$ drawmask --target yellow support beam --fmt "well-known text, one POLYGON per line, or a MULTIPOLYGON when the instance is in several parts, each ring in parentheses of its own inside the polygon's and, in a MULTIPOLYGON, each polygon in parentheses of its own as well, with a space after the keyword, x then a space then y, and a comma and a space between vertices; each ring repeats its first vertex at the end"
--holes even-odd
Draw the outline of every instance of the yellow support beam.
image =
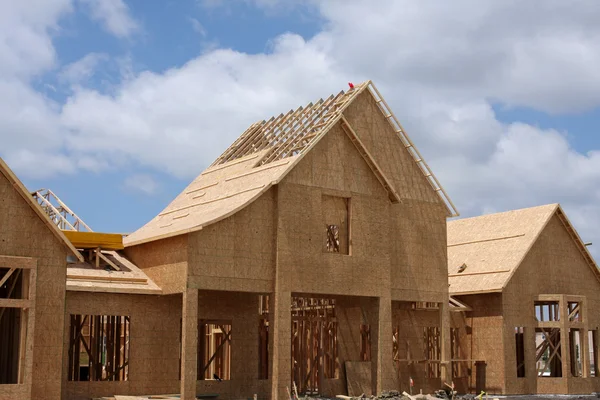
POLYGON ((123 242, 123 238, 121 234, 104 233, 80 231, 62 231, 76 249, 95 249, 99 248, 103 250, 120 250, 124 249, 123 242))

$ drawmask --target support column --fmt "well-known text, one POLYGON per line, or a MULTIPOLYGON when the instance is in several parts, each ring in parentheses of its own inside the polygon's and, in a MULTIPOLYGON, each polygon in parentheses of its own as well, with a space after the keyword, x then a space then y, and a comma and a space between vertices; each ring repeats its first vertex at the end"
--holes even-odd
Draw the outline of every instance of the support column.
POLYGON ((562 370, 562 378, 566 379, 571 376, 571 354, 570 341, 568 317, 569 316, 566 296, 562 295, 559 302, 560 314, 560 324, 561 346, 562 370))
POLYGON ((271 400, 288 398, 287 389, 292 390, 290 386, 291 382, 291 291, 276 291, 270 294, 269 333, 270 362, 271 392, 271 400))
POLYGON ((581 345, 582 369, 582 376, 587 378, 590 377, 590 352, 588 338, 588 331, 589 333, 588 324, 587 301, 587 297, 579 304, 580 310, 580 321, 583 321, 583 328, 580 334, 581 345))
POLYGON ((181 366, 181 385, 180 387, 182 400, 196 400, 196 394, 197 371, 198 339, 198 289, 188 288, 183 293, 182 318, 182 343, 181 366))
POLYGON ((440 346, 441 378, 442 388, 445 381, 449 385, 452 381, 451 347, 450 338, 450 325, 449 306, 448 302, 441 302, 439 307, 440 319, 440 346))
POLYGON ((391 296, 378 297, 374 299, 374 304, 373 311, 370 316, 371 333, 372 345, 371 349, 372 355, 371 359, 372 367, 372 389, 374 395, 378 395, 387 390, 393 390, 398 388, 398 378, 393 359, 393 340, 392 317, 392 307, 391 296))

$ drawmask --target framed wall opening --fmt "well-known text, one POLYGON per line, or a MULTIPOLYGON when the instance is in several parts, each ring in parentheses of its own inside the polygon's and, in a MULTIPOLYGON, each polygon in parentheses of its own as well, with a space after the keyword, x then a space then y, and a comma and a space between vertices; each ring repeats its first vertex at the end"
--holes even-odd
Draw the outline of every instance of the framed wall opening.
POLYGON ((35 297, 36 264, 35 259, 19 257, 0 256, 0 384, 24 384, 29 379, 31 363, 27 367, 26 359, 31 356, 29 353, 28 338, 33 330, 34 313, 33 308, 35 297))
POLYGON ((300 393, 309 394, 320 393, 324 379, 339 379, 339 364, 337 334, 338 324, 336 316, 335 299, 328 298, 292 297, 291 313, 292 359, 292 379, 300 393))
POLYGON ((559 301, 534 301, 535 316, 537 321, 542 322, 556 322, 560 321, 560 312, 559 301))
POLYGON ((583 322, 581 315, 581 303, 579 302, 568 302, 568 309, 569 319, 568 317, 569 322, 583 322))
POLYGON ((518 378, 525 378, 525 361, 524 338, 524 327, 515 327, 515 337, 516 359, 516 370, 518 378))
POLYGON ((351 254, 350 221, 350 198, 322 195, 322 212, 324 227, 323 251, 327 253, 335 253, 349 255, 351 254))
POLYGON ((440 369, 441 351, 440 331, 439 327, 424 327, 423 329, 424 355, 427 362, 426 375, 429 378, 438 378, 442 375, 440 369))
POLYGON ((70 315, 68 381, 129 381, 130 320, 128 316, 82 315, 70 315))
POLYGON ((199 320, 198 345, 198 380, 215 380, 219 381, 231 379, 231 345, 232 323, 230 320, 199 320))
POLYGON ((537 377, 562 377, 562 352, 560 328, 536 328, 536 361, 537 377))

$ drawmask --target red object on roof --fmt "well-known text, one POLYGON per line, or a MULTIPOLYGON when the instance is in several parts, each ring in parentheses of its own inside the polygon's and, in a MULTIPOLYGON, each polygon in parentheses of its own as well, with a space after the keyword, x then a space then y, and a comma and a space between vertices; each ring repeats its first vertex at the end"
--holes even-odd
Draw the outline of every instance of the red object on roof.
POLYGON ((354 86, 353 83, 349 82, 348 83, 348 84, 351 90, 352 88, 353 90, 354 86))

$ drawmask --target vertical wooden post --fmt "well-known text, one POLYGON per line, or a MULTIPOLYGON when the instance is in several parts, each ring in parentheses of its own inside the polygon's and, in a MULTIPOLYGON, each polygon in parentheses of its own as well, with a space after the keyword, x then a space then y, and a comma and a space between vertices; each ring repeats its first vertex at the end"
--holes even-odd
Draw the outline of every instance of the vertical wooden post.
POLYGON ((196 400, 196 394, 197 368, 198 346, 198 289, 188 288, 183 293, 182 316, 182 345, 181 368, 181 400, 196 400))
POLYGON ((440 334, 440 351, 441 373, 442 387, 444 382, 450 383, 452 380, 451 353, 450 340, 449 306, 448 302, 441 302, 439 306, 440 320, 440 326, 439 330, 440 334))
POLYGON ((270 332, 269 339, 271 362, 270 368, 271 374, 271 400, 287 398, 286 386, 289 387, 291 383, 291 313, 290 309, 291 301, 291 292, 287 291, 277 291, 269 295, 270 302, 269 325, 270 332))
POLYGON ((567 380, 571 373, 571 353, 570 344, 568 303, 565 295, 561 295, 559 300, 560 314, 559 313, 560 321, 560 336, 562 364, 562 378, 567 380))
POLYGON ((372 387, 373 395, 381 394, 382 391, 396 389, 398 386, 397 375, 393 358, 393 350, 392 307, 392 303, 390 295, 374 298, 374 311, 369 315, 372 332, 371 337, 373 341, 371 347, 372 355, 371 359, 372 371, 372 387))

